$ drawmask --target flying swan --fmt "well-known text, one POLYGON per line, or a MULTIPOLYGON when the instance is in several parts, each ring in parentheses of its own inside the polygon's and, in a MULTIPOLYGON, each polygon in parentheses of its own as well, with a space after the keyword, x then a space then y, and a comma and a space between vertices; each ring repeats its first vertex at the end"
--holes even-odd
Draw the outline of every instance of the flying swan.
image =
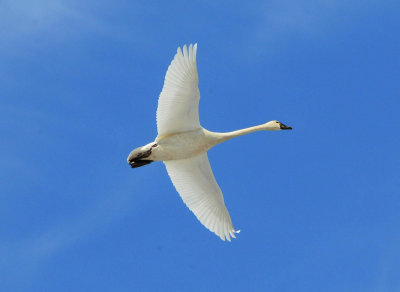
POLYGON ((159 97, 157 112, 157 123, 158 135, 154 141, 144 146, 134 149, 126 159, 133 169, 157 161, 163 161, 174 186, 187 206, 204 226, 222 239, 230 241, 231 237, 235 238, 235 232, 230 216, 224 203, 223 195, 212 172, 207 155, 207 151, 216 145, 232 138, 258 131, 291 130, 292 128, 274 120, 264 124, 231 132, 223 133, 212 132, 205 129, 200 125, 198 108, 200 97, 198 86, 198 75, 196 61, 197 44, 190 44, 188 48, 185 44, 182 51, 179 46, 177 52, 168 68, 165 78, 164 85, 159 97))

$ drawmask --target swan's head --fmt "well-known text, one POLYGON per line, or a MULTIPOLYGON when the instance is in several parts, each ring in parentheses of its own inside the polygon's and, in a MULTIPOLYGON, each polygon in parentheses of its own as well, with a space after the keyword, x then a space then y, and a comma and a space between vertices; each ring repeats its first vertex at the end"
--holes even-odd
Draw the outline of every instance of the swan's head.
POLYGON ((288 126, 278 121, 274 120, 264 124, 264 125, 267 130, 292 130, 292 127, 288 126))

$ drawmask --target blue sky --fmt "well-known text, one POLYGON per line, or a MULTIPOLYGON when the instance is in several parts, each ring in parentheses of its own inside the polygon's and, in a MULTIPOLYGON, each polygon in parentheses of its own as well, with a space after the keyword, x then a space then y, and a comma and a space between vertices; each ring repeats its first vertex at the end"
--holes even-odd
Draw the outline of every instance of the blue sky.
POLYGON ((0 2, 0 161, 0 287, 2 291, 237 291, 400 291, 400 202, 399 155, 400 33, 400 4, 396 1, 253 1, 249 2, 215 1, 121 1, 5 1, 0 2), (255 133, 220 145, 209 152, 210 161, 235 227, 243 231, 232 243, 224 242, 204 228, 184 205, 175 190, 161 162, 132 170, 125 160, 131 149, 153 141, 156 135, 155 111, 165 72, 178 46, 191 42, 198 42, 198 66, 201 96, 200 119, 205 128, 216 131, 229 131, 277 119, 293 127, 293 131, 255 133))

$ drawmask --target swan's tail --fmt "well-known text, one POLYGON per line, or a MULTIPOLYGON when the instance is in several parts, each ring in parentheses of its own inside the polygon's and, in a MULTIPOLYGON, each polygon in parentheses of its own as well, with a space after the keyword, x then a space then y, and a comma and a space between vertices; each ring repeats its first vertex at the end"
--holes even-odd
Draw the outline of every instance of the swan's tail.
POLYGON ((127 159, 127 161, 131 166, 133 168, 141 167, 141 166, 149 164, 153 162, 153 160, 149 159, 145 159, 150 156, 152 152, 152 148, 157 146, 157 144, 153 144, 150 148, 146 147, 150 144, 147 145, 142 147, 137 148, 130 153, 127 159), (147 150, 145 149, 148 148, 147 150))
POLYGON ((153 160, 131 160, 133 161, 129 161, 130 166, 133 168, 141 167, 142 166, 149 164, 153 162, 153 160))

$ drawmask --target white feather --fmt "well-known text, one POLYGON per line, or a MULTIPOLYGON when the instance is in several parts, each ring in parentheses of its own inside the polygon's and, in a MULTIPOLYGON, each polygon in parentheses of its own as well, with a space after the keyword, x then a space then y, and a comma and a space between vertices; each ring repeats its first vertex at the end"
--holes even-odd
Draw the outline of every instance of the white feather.
POLYGON ((188 208, 195 214, 198 219, 204 226, 224 240, 226 239, 230 240, 229 234, 235 232, 230 216, 225 206, 223 196, 212 172, 208 159, 207 154, 204 153, 194 157, 180 160, 164 161, 169 175, 175 187, 188 208), (196 203, 202 201, 201 205, 196 203))
POLYGON ((196 57, 197 43, 193 46, 189 45, 189 53, 185 45, 183 49, 183 54, 179 47, 177 52, 168 69, 166 74, 163 88, 159 98, 157 112, 157 119, 158 137, 162 137, 169 134, 174 133, 189 131, 200 128, 198 108, 200 97, 200 93, 198 87, 198 76, 195 55, 196 57))

